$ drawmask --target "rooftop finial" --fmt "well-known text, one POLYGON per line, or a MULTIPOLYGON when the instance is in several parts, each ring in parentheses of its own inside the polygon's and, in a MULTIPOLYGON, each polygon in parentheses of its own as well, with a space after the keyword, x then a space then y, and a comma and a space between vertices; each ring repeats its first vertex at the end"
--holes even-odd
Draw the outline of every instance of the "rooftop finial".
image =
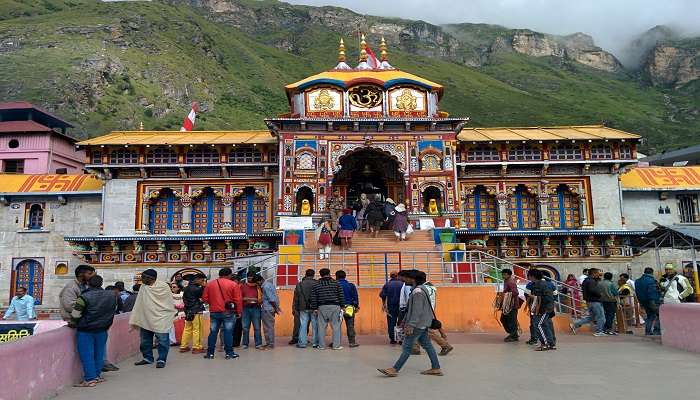
POLYGON ((360 62, 366 62, 367 60, 367 53, 366 49, 367 45, 365 39, 365 35, 361 33, 360 52, 360 62))
POLYGON ((144 131, 144 125, 142 121, 141 121, 139 125, 139 129, 140 131, 144 131))
POLYGON ((340 37, 340 42, 338 50, 338 62, 344 62, 346 61, 345 50, 344 40, 341 38, 340 37))
POLYGON ((381 61, 387 61, 387 56, 388 56, 386 43, 384 37, 381 38, 380 47, 381 57, 381 61))

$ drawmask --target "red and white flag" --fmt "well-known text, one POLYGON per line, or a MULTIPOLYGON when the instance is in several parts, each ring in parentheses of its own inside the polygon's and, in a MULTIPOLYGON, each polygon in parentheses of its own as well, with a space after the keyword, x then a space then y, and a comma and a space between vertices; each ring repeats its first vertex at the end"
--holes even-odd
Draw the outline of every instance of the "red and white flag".
POLYGON ((196 116, 196 114, 198 110, 198 103, 193 101, 192 105, 191 110, 187 116, 183 121, 182 127, 181 127, 180 131, 192 131, 194 127, 196 116))
POLYGON ((380 62, 374 53, 369 46, 366 46, 367 58, 367 64, 373 69, 378 69, 380 65, 380 62))

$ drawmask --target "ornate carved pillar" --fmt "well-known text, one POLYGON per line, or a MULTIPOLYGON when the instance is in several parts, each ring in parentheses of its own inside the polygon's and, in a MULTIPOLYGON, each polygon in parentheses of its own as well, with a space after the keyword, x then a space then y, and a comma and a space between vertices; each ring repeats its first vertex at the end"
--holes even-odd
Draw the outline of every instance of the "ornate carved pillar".
POLYGON ((537 199, 538 199, 539 211, 539 228, 545 230, 549 229, 553 229, 550 222, 549 217, 548 209, 549 197, 546 186, 542 184, 539 191, 537 199))
POLYGON ((593 229, 593 226, 589 222, 588 214, 587 199, 585 191, 582 187, 579 190, 579 213, 581 225, 581 229, 593 229))
POLYGON ((141 214, 140 229, 137 229, 136 234, 146 234, 150 233, 150 203, 147 193, 143 193, 141 199, 141 214))
POLYGON ((507 193, 503 192, 499 192, 496 196, 498 207, 497 213, 498 223, 498 230, 510 230, 511 228, 508 221, 507 210, 507 205, 509 199, 507 193))
POLYGON ((182 206, 182 211, 181 226, 178 232, 180 234, 192 234, 192 206, 193 200, 190 194, 183 192, 180 197, 180 201, 182 206))
POLYGON ((233 215, 233 197, 231 193, 227 193, 222 196, 221 200, 224 208, 223 213, 224 211, 223 218, 223 225, 221 229, 220 228, 220 233, 233 233, 232 227, 233 215))

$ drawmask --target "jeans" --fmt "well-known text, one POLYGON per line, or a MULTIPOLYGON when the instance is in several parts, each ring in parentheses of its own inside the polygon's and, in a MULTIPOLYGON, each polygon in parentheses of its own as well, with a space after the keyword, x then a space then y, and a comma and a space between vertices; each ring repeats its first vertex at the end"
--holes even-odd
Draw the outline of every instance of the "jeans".
POLYGON ((202 322, 202 314, 195 314, 193 321, 185 321, 185 324, 182 336, 180 348, 183 349, 188 349, 190 340, 192 340, 192 349, 197 350, 201 350, 202 348, 201 334, 202 322))
POLYGON ((555 346, 555 341, 553 335, 553 329, 552 331, 553 324, 550 323, 551 318, 549 314, 541 314, 539 315, 533 315, 532 318, 536 325, 536 329, 538 338, 540 345, 545 346, 555 346))
POLYGON ((242 342, 243 346, 249 346, 249 332, 251 321, 253 325, 255 345, 257 347, 262 346, 261 325, 261 308, 258 306, 243 306, 242 325, 242 342))
POLYGON ((588 302, 588 315, 578 320, 574 320, 574 326, 577 328, 587 323, 593 323, 595 320, 595 333, 601 333, 604 331, 605 321, 606 323, 605 316, 603 306, 601 302, 588 302))
POLYGON ((264 334, 265 340, 267 346, 274 347, 275 341, 275 312, 273 311, 262 310, 261 317, 263 325, 264 334))
POLYGON ((613 329, 615 318, 617 306, 617 302, 602 302, 603 306, 605 318, 604 331, 609 332, 613 331, 613 329))
POLYGON ((642 304, 646 314, 645 327, 645 335, 659 335, 661 334, 659 314, 659 305, 651 301, 649 301, 642 304))
POLYGON ((155 335, 157 344, 158 360, 160 362, 166 362, 169 349, 169 332, 162 333, 158 333, 141 328, 140 333, 140 337, 141 341, 140 346, 140 350, 144 360, 152 364, 154 360, 153 351, 153 339, 155 335))
POLYGON ((395 363, 393 368, 397 371, 401 369, 411 354, 411 352, 414 342, 418 341, 420 345, 425 349, 429 357, 431 364, 431 368, 436 369, 440 369, 439 361, 435 350, 430 340, 427 328, 422 329, 414 328, 412 335, 405 336, 402 346, 402 352, 399 358, 395 363))
POLYGON ((503 326, 509 337, 515 338, 519 338, 518 329, 518 322, 517 318, 518 310, 514 308, 507 314, 502 314, 500 320, 503 326))
POLYGON ((341 328, 342 314, 340 306, 336 305, 320 305, 318 311, 317 325, 318 327, 318 348, 325 348, 325 335, 328 324, 330 323, 332 331, 332 338, 333 342, 332 345, 335 349, 341 346, 341 328))
POLYGON ((242 338, 242 319, 240 318, 236 318, 233 331, 233 348, 240 347, 242 338))
POLYGON ((86 382, 92 381, 100 376, 104 361, 106 350, 106 346, 108 335, 107 330, 96 332, 84 332, 78 331, 76 336, 77 342, 77 349, 83 368, 84 376, 83 380, 86 382))
POLYGON ((310 322, 312 329, 312 345, 319 345, 318 334, 318 318, 316 314, 311 310, 297 311, 297 313, 299 316, 300 324, 300 328, 298 332, 298 338, 297 345, 300 347, 306 347, 307 341, 309 322, 310 322))
POLYGON ((400 310, 400 308, 398 304, 395 305, 389 304, 387 306, 387 322, 388 334, 390 341, 395 342, 395 327, 397 323, 400 310))
POLYGON ((343 316, 346 326, 346 330, 349 344, 355 344, 356 342, 355 322, 355 318, 354 315, 351 317, 343 316))
POLYGON ((229 355, 233 354, 233 330, 236 318, 235 313, 225 312, 210 312, 210 332, 208 338, 207 355, 213 355, 215 351, 216 343, 219 330, 223 324, 223 335, 224 349, 226 354, 229 355))

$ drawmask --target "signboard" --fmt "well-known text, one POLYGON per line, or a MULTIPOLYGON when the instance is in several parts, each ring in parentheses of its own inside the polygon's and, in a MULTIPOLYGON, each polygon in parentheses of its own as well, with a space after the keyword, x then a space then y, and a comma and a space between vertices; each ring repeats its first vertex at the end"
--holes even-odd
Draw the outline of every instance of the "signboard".
POLYGON ((36 323, 4 323, 0 325, 0 343, 12 342, 20 339, 26 337, 33 335, 36 323))
POLYGON ((279 225, 279 229, 284 230, 294 230, 298 229, 303 230, 309 230, 314 228, 313 223, 312 217, 308 216, 309 217, 280 217, 279 225))

